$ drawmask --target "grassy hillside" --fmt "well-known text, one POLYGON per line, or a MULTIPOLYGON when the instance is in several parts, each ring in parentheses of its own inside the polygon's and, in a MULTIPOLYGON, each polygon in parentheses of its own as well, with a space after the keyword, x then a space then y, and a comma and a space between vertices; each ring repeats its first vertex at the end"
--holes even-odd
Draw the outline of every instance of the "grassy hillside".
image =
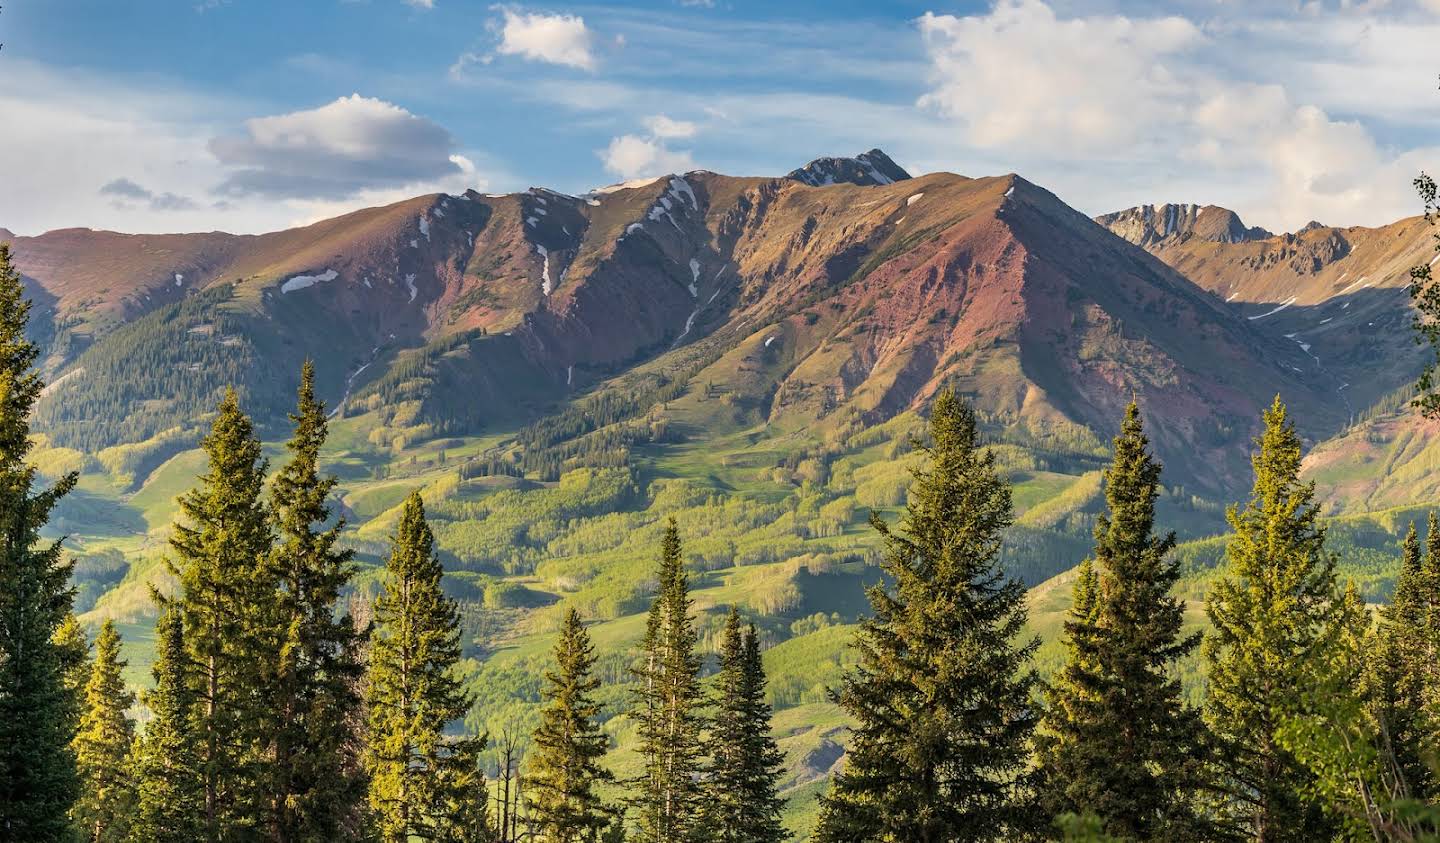
MULTIPOLYGON (((852 626, 867 609, 862 590, 876 579, 878 544, 867 520, 872 511, 892 520, 904 504, 922 418, 908 412, 871 427, 838 418, 807 427, 780 428, 735 411, 724 424, 706 421, 714 436, 696 434, 714 394, 690 389, 624 401, 611 396, 611 414, 564 430, 529 428, 419 441, 389 435, 389 418, 373 413, 334 421, 326 465, 342 479, 337 494, 362 565, 354 596, 362 601, 375 591, 375 576, 404 495, 421 488, 448 572, 447 589, 461 601, 471 688, 479 696, 469 726, 495 734, 530 731, 551 639, 563 607, 575 606, 593 623, 610 731, 620 748, 611 761, 622 775, 633 770, 632 725, 624 717, 631 658, 642 631, 663 520, 674 515, 685 540, 703 646, 712 653, 724 613, 733 605, 761 627, 780 742, 787 755, 788 823, 802 833, 814 820, 813 796, 840 756, 845 723, 826 695, 845 669, 852 626), (641 423, 667 433, 618 439, 613 432, 641 423), (525 471, 520 445, 541 456, 525 471)), ((133 684, 146 684, 151 656, 149 587, 170 588, 163 561, 175 501, 204 467, 192 434, 164 434, 152 458, 106 452, 91 458, 38 437, 37 461, 47 473, 80 467, 82 488, 55 521, 79 559, 76 581, 84 621, 120 620, 133 684)), ((1005 551, 1008 568, 1033 584, 1031 629, 1043 640, 1037 667, 1048 674, 1064 655, 1059 640, 1069 599, 1069 569, 1085 555, 1100 497, 1100 452, 1093 439, 1035 439, 993 417, 986 430, 1013 489, 1018 518, 1005 551)), ((1178 549, 1187 573, 1181 587, 1192 629, 1203 626, 1202 598, 1223 552, 1223 506, 1173 487, 1162 500, 1162 521, 1188 540, 1178 549)), ((1332 525, 1332 544, 1369 599, 1385 600, 1391 587, 1396 538, 1417 507, 1340 517, 1332 525)), ((1201 683, 1198 662, 1182 666, 1192 696, 1201 683)), ((272 442, 265 448, 274 468, 284 452, 272 442)))

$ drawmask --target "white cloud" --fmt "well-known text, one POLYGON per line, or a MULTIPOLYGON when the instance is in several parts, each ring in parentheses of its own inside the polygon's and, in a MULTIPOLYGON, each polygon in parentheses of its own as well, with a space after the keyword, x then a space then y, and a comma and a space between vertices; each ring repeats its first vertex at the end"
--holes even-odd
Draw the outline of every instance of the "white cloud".
POLYGON ((369 190, 438 181, 464 174, 470 162, 457 161, 455 140, 445 128, 391 103, 354 94, 314 109, 246 120, 242 134, 214 138, 209 149, 220 163, 236 168, 220 186, 219 193, 232 196, 257 195, 279 198, 336 200, 369 190))
MULTIPOLYGON (((1116 193, 1115 172, 1129 191, 1149 190, 1134 201, 1204 201, 1230 205, 1265 227, 1289 231, 1314 218, 1333 224, 1380 224, 1416 211, 1408 180, 1426 151, 1395 152, 1381 146, 1363 121, 1333 118, 1322 103, 1299 101, 1288 87, 1310 75, 1296 69, 1315 65, 1316 58, 1290 41, 1278 48, 1276 39, 1294 39, 1291 31, 1268 20, 1209 21, 1204 28, 1184 18, 1096 15, 1062 18, 1042 0, 1000 0, 988 13, 963 17, 927 13, 916 22, 930 62, 930 88, 919 105, 960 127, 958 154, 1005 155, 1012 167, 1045 176, 1056 173, 1056 187, 1082 207, 1116 193), (1198 188, 1203 195, 1174 195, 1174 190, 1198 188)), ((1357 25, 1355 18, 1332 19, 1308 36, 1311 45, 1324 40, 1335 48, 1324 60, 1339 68, 1352 60, 1345 49, 1373 56, 1384 49, 1363 38, 1347 49, 1337 27, 1349 34, 1357 25)))
POLYGON ((504 21, 499 25, 501 41, 496 49, 498 54, 519 56, 526 59, 594 71, 596 66, 591 33, 581 16, 521 12, 511 8, 500 8, 504 21))
POLYGON ((435 6, 435 0, 404 0, 405 3, 410 6, 418 9, 427 10, 432 10, 435 6))
POLYGON ((693 122, 673 119, 663 114, 646 117, 645 124, 653 137, 665 139, 685 139, 695 137, 698 126, 693 122))
POLYGON ((599 153, 606 170, 624 179, 648 177, 688 171, 696 168, 689 151, 672 151, 658 138, 627 134, 612 139, 607 148, 599 153))
POLYGON ((1001 0, 987 16, 962 17, 927 13, 917 22, 932 63, 933 88, 920 102, 967 124, 971 142, 983 146, 1099 147, 1133 141, 1145 124, 1178 117, 1178 102, 1192 80, 1172 69, 1169 60, 1201 45, 1204 39, 1197 27, 1182 18, 1170 17, 1141 21, 1116 16, 1061 20, 1040 0, 1001 0))
MULTIPOLYGON (((0 140, 0 225, 25 235, 57 228, 83 226, 133 232, 221 230, 249 233, 278 229, 328 216, 437 191, 457 192, 471 186, 487 190, 489 179, 470 162, 476 153, 447 147, 424 167, 444 175, 404 184, 396 178, 329 199, 288 196, 252 191, 212 202, 214 189, 235 174, 209 151, 218 127, 245 125, 243 115, 255 105, 160 85, 152 77, 131 84, 122 79, 48 67, 12 57, 0 77, 0 109, 9 119, 0 140)), ((364 134, 349 138, 321 133, 327 144, 362 151, 364 134)), ((291 139, 300 149, 315 139, 298 129, 291 139)), ((319 167, 329 185, 338 178, 332 164, 319 167)), ((484 171, 493 172, 493 163, 485 161, 484 171)))

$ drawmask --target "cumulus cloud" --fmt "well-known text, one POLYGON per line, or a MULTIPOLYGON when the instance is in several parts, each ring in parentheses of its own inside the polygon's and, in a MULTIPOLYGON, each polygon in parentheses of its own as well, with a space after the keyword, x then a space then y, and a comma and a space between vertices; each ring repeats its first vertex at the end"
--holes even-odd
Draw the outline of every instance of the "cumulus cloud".
POLYGON ((347 198, 363 191, 434 182, 473 171, 473 164, 456 153, 456 141, 446 128, 391 103, 354 94, 314 109, 246 120, 242 134, 212 138, 208 149, 222 165, 235 168, 216 190, 221 195, 330 200, 347 198))
MULTIPOLYGON (((1424 152, 1387 153, 1361 122, 1333 118, 1320 103, 1297 101, 1284 83, 1300 73, 1274 80, 1226 76, 1253 51, 1260 66, 1275 72, 1276 50, 1254 49, 1281 36, 1269 21, 1230 21, 1203 28, 1180 16, 1093 15, 1062 18, 1043 0, 1000 0, 987 13, 965 16, 926 14, 916 21, 930 64, 930 87, 918 105, 958 125, 963 145, 972 150, 1006 154, 1018 163, 1033 161, 1074 172, 1124 168, 1130 180, 1148 179, 1155 194, 1163 194, 1169 184, 1208 184, 1230 196, 1202 195, 1199 201, 1243 200, 1244 209, 1269 228, 1292 229, 1315 217, 1334 224, 1375 223, 1413 213, 1415 202, 1401 171, 1424 152)), ((1193 201, 1194 197, 1153 195, 1139 201, 1193 201)))
POLYGON ((101 195, 113 198, 119 207, 132 207, 132 202, 142 204, 156 211, 189 211, 199 207, 198 203, 187 197, 170 192, 156 193, 127 178, 121 177, 107 182, 98 190, 101 195))
POLYGON ((596 66, 592 35, 581 16, 561 14, 526 13, 507 7, 500 7, 503 18, 499 24, 500 42, 496 50, 498 54, 516 56, 529 60, 573 67, 585 70, 594 70, 596 66))
POLYGON ((606 170, 624 179, 630 179, 663 175, 691 170, 696 167, 689 151, 675 151, 668 148, 662 139, 631 134, 612 138, 607 148, 599 153, 606 170))

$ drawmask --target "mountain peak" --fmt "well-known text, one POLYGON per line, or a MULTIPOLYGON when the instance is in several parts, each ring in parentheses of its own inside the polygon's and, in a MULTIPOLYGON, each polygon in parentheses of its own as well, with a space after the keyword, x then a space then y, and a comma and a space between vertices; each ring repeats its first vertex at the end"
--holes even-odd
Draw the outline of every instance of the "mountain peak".
POLYGON ((803 167, 790 172, 786 177, 816 187, 844 183, 866 186, 884 185, 912 178, 909 174, 880 149, 876 148, 852 157, 824 157, 815 159, 803 167))
POLYGON ((1247 227, 1234 211, 1214 205, 1178 204, 1167 203, 1162 205, 1143 205, 1097 217, 1095 221, 1128 241, 1143 247, 1168 239, 1186 239, 1192 237, 1215 242, 1232 243, 1270 238, 1272 233, 1260 227, 1247 227))
POLYGON ((6 242, 13 241, 15 237, 14 233, 7 229, 0 226, 0 241, 6 242))

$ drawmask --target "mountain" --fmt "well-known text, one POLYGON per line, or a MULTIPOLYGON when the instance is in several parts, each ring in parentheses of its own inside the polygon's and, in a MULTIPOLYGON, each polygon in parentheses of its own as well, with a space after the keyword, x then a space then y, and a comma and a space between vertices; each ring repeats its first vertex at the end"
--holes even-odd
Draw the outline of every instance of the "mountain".
MULTIPOLYGON (((851 158, 821 158, 783 177, 734 177, 695 170, 569 196, 539 187, 506 195, 428 195, 269 235, 132 235, 71 229, 9 239, 33 301, 48 387, 35 416, 37 466, 49 477, 80 469, 82 480, 51 525, 76 557, 77 608, 88 623, 113 617, 126 633, 135 684, 146 681, 152 586, 171 587, 163 559, 177 497, 205 467, 196 443, 225 385, 235 384, 277 462, 302 359, 316 360, 321 395, 334 410, 325 459, 360 567, 352 598, 370 596, 402 501, 415 488, 423 493, 451 594, 462 601, 477 732, 528 723, 560 611, 575 606, 591 623, 615 700, 648 603, 661 525, 677 517, 694 580, 698 630, 710 641, 731 605, 761 626, 797 831, 813 819, 809 798, 842 757, 845 725, 825 693, 841 672, 879 550, 868 514, 896 517, 913 475, 910 445, 936 392, 953 387, 974 404, 1000 469, 1013 485, 1017 516, 1002 553, 1007 569, 1034 585, 1063 572, 1089 552, 1109 443, 1126 402, 1136 396, 1165 467, 1161 520, 1191 542, 1185 559, 1212 560, 1225 509, 1249 484, 1249 446, 1262 408, 1279 392, 1315 446, 1309 466, 1328 486, 1333 511, 1351 514, 1429 503, 1440 490, 1424 479, 1431 431, 1393 415, 1415 363, 1398 275, 1424 252, 1428 231, 1412 219, 1383 230, 1324 228, 1273 237, 1212 206, 1154 206, 1092 220, 1025 178, 908 174, 877 149, 851 158)), ((634 773, 627 733, 619 730, 618 772, 634 773)), ((1367 528, 1365 551, 1383 559, 1384 530, 1367 528)), ((1036 616, 1039 631, 1059 628, 1063 605, 1036 616)), ((1371 572, 1366 597, 1380 599, 1389 580, 1371 572)))
MULTIPOLYGON (((1415 345, 1410 327, 1409 271, 1412 266, 1435 262, 1433 230, 1420 216, 1377 228, 1356 227, 1340 228, 1313 223, 1296 232, 1277 235, 1245 228, 1232 212, 1210 207, 1172 217, 1181 220, 1166 236, 1155 236, 1160 229, 1140 225, 1138 221, 1157 218, 1151 205, 1098 217, 1096 221, 1155 255, 1187 278, 1211 292, 1269 336, 1290 341, 1303 350, 1308 360, 1300 365, 1310 374, 1332 382, 1334 399, 1352 418, 1396 390, 1410 387, 1425 359, 1425 351, 1415 345), (1202 235, 1203 220, 1233 220, 1202 235), (1251 232, 1242 238, 1216 236, 1217 231, 1241 231, 1251 232)), ((1158 208, 1184 209, 1195 206, 1163 205, 1158 208)))
POLYGON ((699 171, 575 197, 540 189, 502 196, 428 196, 284 232, 245 238, 221 234, 148 236, 69 230, 13 240, 20 269, 53 300, 58 329, 50 357, 53 386, 39 410, 40 426, 62 445, 92 450, 141 441, 201 417, 216 400, 220 380, 236 382, 263 422, 281 423, 300 358, 316 358, 322 387, 347 412, 378 412, 395 435, 421 438, 538 417, 556 402, 642 363, 703 341, 709 360, 690 377, 736 382, 728 367, 757 370, 733 385, 750 418, 772 422, 852 414, 868 425, 924 404, 944 383, 953 383, 1014 430, 1036 439, 1107 431, 1131 393, 1147 397, 1162 452, 1205 488, 1224 488, 1244 469, 1243 458, 1193 447, 1195 440, 1220 446, 1221 432, 1251 424, 1263 399, 1278 391, 1293 397, 1319 431, 1341 419, 1322 399, 1323 381, 1302 371, 1307 356, 1209 299, 1182 277, 1017 176, 977 180, 943 174, 914 179, 875 149, 851 159, 818 159, 785 179, 733 178, 699 171))
POLYGON ((878 148, 852 157, 826 157, 813 160, 808 164, 789 173, 786 177, 815 187, 846 183, 864 186, 886 185, 911 178, 910 174, 897 164, 878 148))
POLYGON ((1131 242, 1144 247, 1167 241, 1185 241, 1193 238, 1211 242, 1236 243, 1273 237, 1271 233, 1259 227, 1246 227, 1237 214, 1230 210, 1211 205, 1203 206, 1192 204, 1165 204, 1140 206, 1098 217, 1096 221, 1131 242))

